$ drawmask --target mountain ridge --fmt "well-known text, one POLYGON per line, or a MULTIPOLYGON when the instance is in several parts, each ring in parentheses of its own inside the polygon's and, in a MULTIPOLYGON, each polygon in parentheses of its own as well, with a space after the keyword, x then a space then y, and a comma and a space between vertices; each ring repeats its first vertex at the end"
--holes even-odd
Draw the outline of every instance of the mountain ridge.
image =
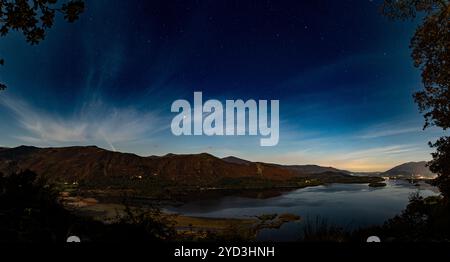
POLYGON ((177 187, 235 188, 262 187, 298 187, 338 182, 348 183, 369 183, 380 179, 373 177, 355 177, 344 171, 330 167, 322 167, 314 165, 298 165, 286 166, 275 164, 247 161, 235 157, 222 159, 207 153, 195 154, 167 154, 163 156, 154 156, 144 157, 129 153, 114 152, 94 146, 82 146, 41 148, 29 146, 19 146, 19 147, 0 150, 0 172, 9 175, 28 169, 51 182, 78 183, 94 187, 105 188, 116 187, 123 188, 140 186, 160 189, 169 186, 177 187))
POLYGON ((0 171, 7 174, 14 173, 25 169, 29 169, 51 180, 55 180, 100 179, 106 177, 163 177, 167 180, 186 183, 208 184, 223 178, 250 177, 258 177, 273 180, 281 180, 293 178, 297 175, 292 172, 288 172, 268 165, 252 163, 248 166, 239 165, 227 162, 207 153, 182 155, 170 154, 158 157, 142 157, 134 154, 109 151, 96 147, 59 147, 41 148, 25 146, 21 146, 0 151, 0 171))

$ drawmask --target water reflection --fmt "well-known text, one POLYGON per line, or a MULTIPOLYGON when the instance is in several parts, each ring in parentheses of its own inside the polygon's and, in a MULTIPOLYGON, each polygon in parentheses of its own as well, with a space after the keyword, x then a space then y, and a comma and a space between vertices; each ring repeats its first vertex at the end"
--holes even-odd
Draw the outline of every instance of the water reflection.
MULTIPOLYGON (((167 207, 168 211, 191 216, 230 218, 239 218, 272 213, 289 213, 300 215, 303 221, 320 217, 325 219, 329 222, 350 229, 382 223, 387 219, 399 214, 406 206, 410 195, 418 191, 423 196, 438 195, 437 189, 422 182, 419 186, 415 186, 405 181, 387 181, 387 186, 382 188, 372 188, 365 184, 336 184, 299 189, 287 192, 280 192, 268 198, 254 198, 259 195, 237 196, 230 195, 210 197, 203 197, 198 200, 190 201, 180 207, 167 207)), ((292 240, 298 238, 301 230, 301 223, 289 223, 276 230, 264 230, 258 237, 263 240, 292 240)))

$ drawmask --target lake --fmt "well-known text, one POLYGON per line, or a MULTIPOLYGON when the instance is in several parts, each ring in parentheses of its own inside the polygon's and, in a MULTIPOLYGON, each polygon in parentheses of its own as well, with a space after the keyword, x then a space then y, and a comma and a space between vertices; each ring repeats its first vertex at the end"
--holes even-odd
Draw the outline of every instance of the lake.
POLYGON ((278 213, 292 213, 302 217, 301 222, 287 223, 279 229, 266 229, 261 231, 258 236, 259 240, 289 241, 298 239, 303 231, 302 227, 306 221, 325 220, 330 224, 338 225, 349 230, 372 225, 378 225, 399 213, 406 207, 410 195, 416 192, 425 197, 439 194, 437 189, 425 183, 416 186, 401 180, 387 180, 387 187, 377 188, 372 188, 365 184, 334 184, 304 188, 286 192, 282 192, 273 197, 263 198, 237 196, 205 197, 190 201, 180 206, 174 207, 167 207, 166 211, 178 213, 184 215, 200 217, 233 218, 245 218, 263 214, 278 213))

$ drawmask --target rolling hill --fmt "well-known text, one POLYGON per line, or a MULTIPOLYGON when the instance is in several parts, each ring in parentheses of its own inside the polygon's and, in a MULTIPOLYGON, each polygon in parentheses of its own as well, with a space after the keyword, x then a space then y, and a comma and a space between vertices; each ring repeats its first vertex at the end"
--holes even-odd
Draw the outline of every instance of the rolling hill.
MULTIPOLYGON (((269 165, 287 170, 291 171, 295 173, 299 176, 305 176, 314 174, 318 174, 328 172, 334 172, 349 175, 351 174, 351 172, 346 170, 342 170, 331 167, 327 167, 316 165, 286 165, 272 164, 264 163, 262 164, 269 165)), ((221 159, 225 161, 231 163, 248 165, 252 163, 251 161, 246 160, 232 156, 229 156, 221 159)))
POLYGON ((162 188, 168 186, 183 187, 246 187, 291 187, 300 186, 305 179, 315 179, 317 183, 352 182, 368 183, 378 179, 371 177, 355 177, 334 168, 314 166, 286 166, 247 161, 236 158, 221 159, 206 153, 181 155, 169 154, 162 156, 143 157, 133 154, 108 151, 94 146, 79 147, 41 148, 25 146, 0 150, 0 172, 7 174, 13 174, 26 169, 32 170, 42 177, 53 182, 75 183, 98 188, 120 187, 127 188, 139 185, 143 187, 158 187, 162 188))
POLYGON ((436 174, 432 173, 426 165, 427 163, 426 161, 423 161, 419 162, 410 162, 399 165, 387 171, 380 174, 380 176, 386 177, 397 178, 422 178, 431 179, 436 177, 436 174))
POLYGON ((170 154, 159 157, 142 157, 132 154, 108 151, 94 146, 84 147, 42 148, 22 146, 15 148, 0 150, 0 171, 4 173, 14 173, 20 170, 29 169, 51 180, 59 180, 70 181, 87 179, 88 180, 98 180, 110 178, 137 177, 156 177, 184 184, 206 184, 213 183, 220 178, 253 177, 264 178, 272 180, 283 180, 295 177, 295 174, 272 166, 253 163, 249 165, 242 165, 229 163, 206 153, 189 155, 180 155, 170 154))

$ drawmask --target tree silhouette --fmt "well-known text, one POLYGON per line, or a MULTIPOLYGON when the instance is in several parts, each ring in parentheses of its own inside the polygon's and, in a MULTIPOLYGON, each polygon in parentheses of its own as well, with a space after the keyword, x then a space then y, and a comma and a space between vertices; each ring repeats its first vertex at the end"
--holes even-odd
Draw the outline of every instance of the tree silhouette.
MULTIPOLYGON (((390 18, 403 20, 414 19, 420 13, 424 14, 422 22, 416 31, 411 41, 410 48, 412 48, 412 56, 415 66, 421 69, 422 73, 422 81, 424 89, 414 94, 414 100, 418 105, 419 109, 424 115, 425 122, 424 129, 432 126, 436 126, 446 130, 450 127, 450 1, 446 0, 385 0, 382 6, 382 13, 390 18)), ((450 136, 444 136, 434 143, 429 143, 430 146, 436 148, 436 152, 432 153, 433 159, 429 164, 431 170, 439 175, 437 183, 444 197, 448 200, 450 196, 450 136)))
POLYGON ((133 208, 126 204, 125 216, 119 216, 117 220, 105 223, 90 217, 82 216, 65 208, 59 194, 60 190, 40 176, 28 169, 20 172, 7 175, 0 174, 0 243, 33 242, 45 242, 64 243, 68 236, 74 234, 81 237, 82 241, 101 242, 141 242, 173 240, 177 237, 175 228, 170 216, 166 216, 155 206, 148 210, 133 208))
MULTIPOLYGON (((65 20, 69 22, 73 22, 77 20, 79 16, 84 10, 85 6, 83 0, 70 0, 66 1, 50 0, 35 0, 31 1, 27 0, 13 0, 15 1, 0 0, 0 36, 5 36, 11 31, 17 31, 21 33, 25 36, 27 42, 33 45, 37 44, 45 38, 46 31, 53 26, 56 13, 62 14, 65 20)), ((0 90, 6 89, 6 85, 0 82, 0 90)), ((0 65, 4 65, 4 60, 0 58, 0 65)))

